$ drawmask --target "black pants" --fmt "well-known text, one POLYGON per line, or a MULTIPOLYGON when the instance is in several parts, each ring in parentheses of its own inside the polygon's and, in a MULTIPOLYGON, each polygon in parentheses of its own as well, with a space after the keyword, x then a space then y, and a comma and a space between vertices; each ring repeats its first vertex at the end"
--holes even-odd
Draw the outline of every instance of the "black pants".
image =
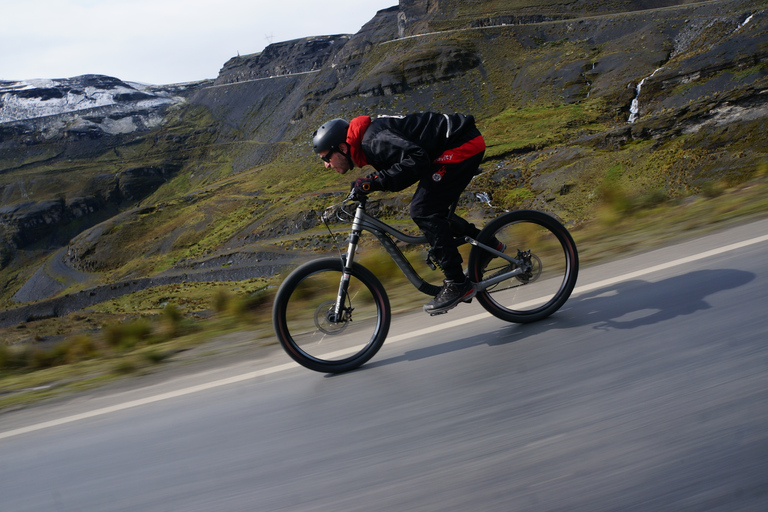
POLYGON ((436 163, 431 166, 429 175, 420 182, 413 196, 410 207, 410 215, 422 231, 432 247, 433 253, 446 278, 461 283, 464 279, 462 260, 453 237, 460 235, 476 238, 480 231, 476 226, 455 214, 451 214, 450 207, 460 196, 476 173, 484 155, 484 151, 474 156, 457 163, 436 163))

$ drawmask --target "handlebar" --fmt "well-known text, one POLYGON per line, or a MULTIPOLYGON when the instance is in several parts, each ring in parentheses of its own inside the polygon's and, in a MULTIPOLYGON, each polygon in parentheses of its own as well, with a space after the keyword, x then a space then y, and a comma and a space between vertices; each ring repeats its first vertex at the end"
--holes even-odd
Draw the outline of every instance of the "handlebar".
POLYGON ((349 201, 355 201, 359 202, 364 205, 366 204, 368 198, 367 194, 362 192, 358 192, 353 189, 345 199, 344 202, 349 201))
MULTIPOLYGON (((345 210, 342 208, 338 208, 346 203, 351 202, 357 202, 364 206, 366 205, 368 198, 367 194, 359 193, 352 189, 347 196, 340 202, 327 207, 320 216, 321 220, 327 223, 330 218, 332 217, 334 212, 338 213, 338 209, 345 210)), ((349 215, 354 215, 353 213, 345 212, 349 215)))

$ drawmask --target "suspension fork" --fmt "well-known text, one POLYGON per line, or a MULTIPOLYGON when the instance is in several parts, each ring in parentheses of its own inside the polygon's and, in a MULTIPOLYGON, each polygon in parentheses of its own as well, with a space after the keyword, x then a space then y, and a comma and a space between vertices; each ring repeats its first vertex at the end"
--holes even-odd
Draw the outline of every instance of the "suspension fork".
POLYGON ((349 237, 347 253, 342 259, 343 264, 341 281, 340 282, 336 300, 328 319, 335 323, 343 320, 342 312, 347 298, 347 293, 356 251, 362 231, 362 220, 364 209, 363 203, 359 203, 357 207, 354 219, 352 225, 352 229, 349 237))

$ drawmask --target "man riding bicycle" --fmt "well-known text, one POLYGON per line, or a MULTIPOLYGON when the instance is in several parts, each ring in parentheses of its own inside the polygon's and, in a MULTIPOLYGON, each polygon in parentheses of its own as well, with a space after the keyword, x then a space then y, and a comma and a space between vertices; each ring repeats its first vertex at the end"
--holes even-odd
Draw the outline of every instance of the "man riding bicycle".
POLYGON ((432 248, 432 254, 445 276, 444 284, 437 295, 423 307, 430 315, 445 312, 476 295, 473 285, 463 272, 463 261, 455 243, 455 235, 477 237, 480 231, 476 226, 452 212, 450 207, 456 201, 475 175, 482 160, 486 146, 472 116, 460 114, 418 113, 404 116, 387 116, 374 119, 368 116, 357 117, 348 122, 342 119, 334 119, 323 124, 313 135, 313 149, 325 163, 325 168, 331 168, 342 175, 356 167, 371 165, 377 172, 352 182, 351 189, 360 195, 379 190, 397 192, 419 182, 410 204, 410 216, 423 232, 432 248))

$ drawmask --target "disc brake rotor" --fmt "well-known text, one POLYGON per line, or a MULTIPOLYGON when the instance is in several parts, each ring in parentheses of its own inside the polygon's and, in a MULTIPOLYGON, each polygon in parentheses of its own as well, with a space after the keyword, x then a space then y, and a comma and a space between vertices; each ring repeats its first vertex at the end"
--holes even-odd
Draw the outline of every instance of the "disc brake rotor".
POLYGON ((325 334, 332 335, 337 335, 345 330, 350 320, 348 313, 343 310, 342 313, 342 322, 331 322, 328 318, 332 315, 335 304, 335 301, 329 300, 324 302, 319 305, 315 312, 314 319, 317 329, 325 334))
POLYGON ((520 275, 516 276, 517 280, 525 284, 527 284, 536 281, 540 276, 542 272, 542 266, 541 259, 536 255, 529 252, 531 251, 525 251, 527 252, 520 255, 527 265, 524 266, 528 267, 527 271, 520 275))

